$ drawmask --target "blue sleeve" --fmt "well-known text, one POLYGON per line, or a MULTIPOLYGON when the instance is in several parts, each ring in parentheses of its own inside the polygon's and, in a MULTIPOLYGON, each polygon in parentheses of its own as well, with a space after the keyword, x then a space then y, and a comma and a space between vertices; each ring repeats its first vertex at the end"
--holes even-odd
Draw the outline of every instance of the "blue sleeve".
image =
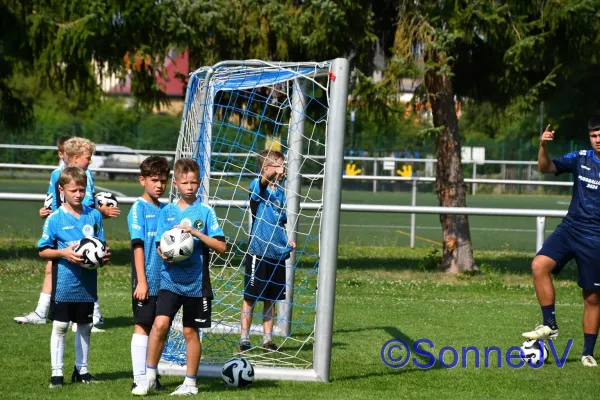
POLYGON ((215 212, 211 207, 207 215, 207 220, 205 221, 205 225, 206 235, 210 237, 223 237, 225 236, 223 231, 219 224, 218 219, 215 212))
POLYGON ((42 237, 39 240, 37 245, 38 249, 49 248, 56 248, 56 242, 54 226, 54 222, 55 216, 51 214, 46 220, 43 227, 42 237))
POLYGON ((51 211, 53 212, 57 210, 58 208, 58 204, 57 202, 59 198, 60 194, 60 192, 58 188, 58 182, 60 175, 61 170, 56 170, 52 172, 49 186, 48 193, 52 193, 53 195, 51 207, 51 211))
POLYGON ((97 237, 101 240, 105 242, 106 241, 103 226, 103 219, 102 215, 99 211, 95 210, 94 211, 95 219, 96 219, 95 223, 97 224, 98 228, 97 233, 97 237))
POLYGON ((143 209, 140 205, 139 202, 135 202, 132 207, 128 215, 127 219, 130 236, 131 241, 139 241, 143 242, 145 238, 145 231, 143 209))
POLYGON ((94 181, 93 174, 91 171, 87 170, 85 172, 87 177, 87 181, 86 192, 84 197, 83 204, 89 207, 94 208, 95 206, 95 202, 94 198, 95 194, 95 186, 94 181))
POLYGON ((161 209, 158 215, 158 217, 157 232, 155 237, 155 241, 157 245, 161 243, 160 242, 162 236, 166 230, 168 230, 166 227, 166 223, 167 213, 165 212, 166 208, 166 207, 162 209, 161 209))
POLYGON ((574 173, 577 170, 578 152, 573 152, 565 155, 561 157, 553 159, 552 161, 556 169, 556 174, 559 175, 563 173, 568 172, 574 173))
POLYGON ((250 190, 250 197, 253 201, 258 202, 265 201, 263 200, 267 197, 266 194, 266 190, 267 186, 262 187, 260 183, 261 179, 262 178, 257 178, 251 182, 249 190, 250 190))

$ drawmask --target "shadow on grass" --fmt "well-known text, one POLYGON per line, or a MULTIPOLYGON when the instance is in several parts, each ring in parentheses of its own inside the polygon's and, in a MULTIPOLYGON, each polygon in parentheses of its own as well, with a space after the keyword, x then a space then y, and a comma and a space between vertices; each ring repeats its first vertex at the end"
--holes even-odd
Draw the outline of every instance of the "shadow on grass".
MULTIPOLYGON (((346 257, 338 259, 338 270, 342 269, 366 271, 371 270, 429 272, 434 273, 438 271, 425 269, 423 265, 423 258, 412 255, 403 250, 399 252, 398 257, 391 257, 387 256, 379 257, 375 254, 367 258, 363 257, 346 257)), ((475 255, 475 260, 476 264, 483 274, 489 273, 502 274, 531 275, 531 264, 533 257, 526 256, 521 253, 512 254, 509 252, 504 253, 497 253, 493 255, 475 255)), ((570 261, 558 275, 554 275, 553 278, 559 280, 577 280, 578 276, 577 266, 574 261, 570 261)))
POLYGON ((381 358, 382 366, 386 367, 387 371, 370 372, 342 377, 334 380, 339 382, 376 377, 381 377, 395 374, 413 372, 421 372, 439 369, 443 369, 443 367, 437 360, 415 353, 412 349, 419 348, 423 350, 432 351, 426 347, 417 346, 414 340, 395 327, 387 326, 381 326, 377 327, 362 327, 353 329, 341 330, 336 330, 334 334, 353 333, 367 331, 372 332, 378 330, 383 330, 390 336, 389 340, 382 344, 381 352, 376 355, 381 358), (395 353, 391 348, 395 346, 395 353), (417 365, 417 363, 422 366, 420 369, 417 365), (407 346, 410 351, 406 351, 407 346), (390 355, 394 358, 390 359, 390 355), (428 368, 423 367, 428 365, 428 368), (430 366, 433 361, 434 363, 430 366))

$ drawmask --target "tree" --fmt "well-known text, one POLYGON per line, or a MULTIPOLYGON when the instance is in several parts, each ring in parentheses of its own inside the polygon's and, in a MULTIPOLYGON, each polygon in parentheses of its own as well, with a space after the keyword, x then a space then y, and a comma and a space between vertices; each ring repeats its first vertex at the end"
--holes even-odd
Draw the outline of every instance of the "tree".
MULTIPOLYGON (((514 112, 534 109, 540 101, 554 94, 557 74, 570 75, 580 63, 595 59, 593 52, 597 44, 600 30, 596 2, 589 0, 543 1, 438 0, 426 1, 402 0, 399 6, 399 17, 394 46, 394 54, 385 83, 395 85, 405 72, 405 67, 418 64, 424 76, 420 100, 431 109, 434 128, 428 132, 435 138, 437 163, 436 188, 440 206, 463 207, 467 206, 456 111, 457 101, 467 98, 477 101, 490 101, 496 106, 507 107, 514 112)), ((443 237, 443 255, 441 268, 450 273, 475 270, 468 217, 459 215, 440 215, 443 237)))

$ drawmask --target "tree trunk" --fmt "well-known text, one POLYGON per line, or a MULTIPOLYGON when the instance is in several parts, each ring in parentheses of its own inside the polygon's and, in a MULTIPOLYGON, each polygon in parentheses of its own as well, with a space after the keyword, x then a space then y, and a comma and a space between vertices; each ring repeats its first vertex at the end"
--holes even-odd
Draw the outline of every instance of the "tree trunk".
MULTIPOLYGON (((436 156, 437 160, 436 173, 436 190, 440 206, 447 207, 466 207, 466 190, 461 160, 461 151, 455 100, 451 81, 446 74, 440 74, 435 71, 428 71, 425 75, 425 84, 427 89, 432 110, 434 127, 442 129, 436 138, 436 156)), ((450 215, 440 214, 443 237, 443 252, 441 269, 449 273, 455 273, 477 270, 474 262, 468 218, 466 215, 450 215)))

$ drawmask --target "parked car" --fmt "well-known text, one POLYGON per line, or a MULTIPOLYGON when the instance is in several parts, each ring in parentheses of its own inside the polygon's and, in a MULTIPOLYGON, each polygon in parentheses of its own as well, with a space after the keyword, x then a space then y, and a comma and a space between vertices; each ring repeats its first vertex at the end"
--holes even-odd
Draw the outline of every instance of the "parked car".
MULTIPOLYGON (((138 169, 141 163, 149 156, 139 153, 128 147, 116 145, 102 144, 96 144, 96 151, 92 158, 90 169, 105 168, 138 169)), ((110 172, 106 174, 110 180, 114 179, 118 173, 110 172)), ((166 156, 166 157, 170 164, 173 160, 173 156, 166 156)), ((126 173, 126 175, 132 176, 134 174, 126 173)))

